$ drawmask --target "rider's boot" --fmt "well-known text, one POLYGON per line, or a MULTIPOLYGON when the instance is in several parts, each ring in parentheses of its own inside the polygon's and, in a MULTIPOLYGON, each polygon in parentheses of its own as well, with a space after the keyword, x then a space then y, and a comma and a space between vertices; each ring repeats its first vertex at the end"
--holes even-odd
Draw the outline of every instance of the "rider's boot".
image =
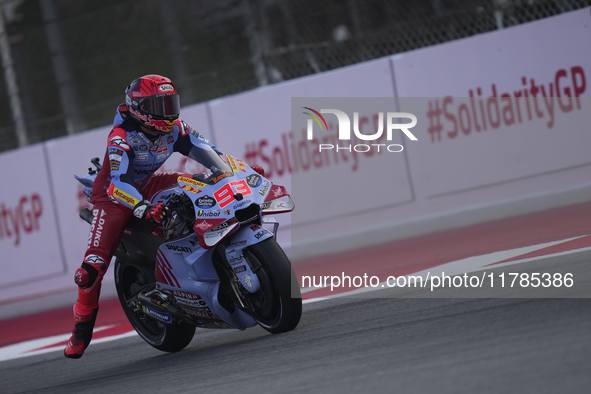
POLYGON ((81 309, 77 302, 74 308, 75 327, 69 340, 64 350, 65 357, 77 359, 80 358, 88 347, 92 338, 93 329, 95 324, 98 311, 98 307, 96 308, 87 310, 81 309))
POLYGON ((76 271, 74 279, 79 288, 77 300, 74 306, 74 313, 75 327, 64 351, 64 355, 69 358, 80 358, 88 347, 91 340, 98 310, 98 301, 100 296, 101 282, 107 267, 103 258, 89 253, 85 258, 80 268, 76 271))

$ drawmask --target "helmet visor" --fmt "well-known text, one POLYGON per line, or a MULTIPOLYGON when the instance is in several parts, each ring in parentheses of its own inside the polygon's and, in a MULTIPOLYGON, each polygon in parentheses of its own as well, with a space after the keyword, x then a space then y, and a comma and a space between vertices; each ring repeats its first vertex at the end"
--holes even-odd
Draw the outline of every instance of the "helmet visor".
POLYGON ((177 118, 180 113, 180 99, 178 93, 173 94, 154 96, 144 98, 140 101, 139 105, 142 110, 154 116, 163 117, 172 117, 177 118))

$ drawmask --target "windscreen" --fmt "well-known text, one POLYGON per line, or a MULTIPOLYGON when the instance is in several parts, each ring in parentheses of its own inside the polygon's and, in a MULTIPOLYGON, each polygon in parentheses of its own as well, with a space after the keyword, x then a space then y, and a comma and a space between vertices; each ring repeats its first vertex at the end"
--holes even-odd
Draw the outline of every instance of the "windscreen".
POLYGON ((203 143, 193 146, 189 152, 188 157, 196 161, 202 165, 215 175, 227 172, 233 173, 231 166, 221 157, 221 153, 217 152, 210 145, 203 143))

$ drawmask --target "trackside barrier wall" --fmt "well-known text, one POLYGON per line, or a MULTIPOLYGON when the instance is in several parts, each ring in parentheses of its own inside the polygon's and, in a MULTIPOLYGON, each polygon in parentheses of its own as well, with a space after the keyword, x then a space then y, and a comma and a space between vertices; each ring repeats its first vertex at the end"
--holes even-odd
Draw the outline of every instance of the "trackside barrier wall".
MULTIPOLYGON (((296 201, 312 196, 315 200, 314 208, 291 217, 278 215, 283 227, 278 240, 289 248, 290 234, 297 232, 290 249, 294 260, 388 241, 418 234, 564 205, 591 200, 591 135, 588 131, 591 89, 591 15, 588 8, 532 23, 369 62, 183 108, 182 119, 213 141, 223 151, 264 167, 272 181, 286 186, 296 201), (413 130, 419 141, 414 142, 398 137, 405 151, 391 156, 352 154, 338 163, 316 163, 304 160, 313 148, 304 138, 305 126, 291 130, 291 97, 390 97, 399 111, 415 113, 422 121, 413 130), (372 197, 364 198, 362 207, 342 199, 354 190, 367 194, 373 186, 372 197), (333 194, 320 193, 331 183, 333 194), (343 179, 326 179, 337 171, 343 179)), ((91 131, 0 154, 1 176, 0 215, 0 318, 75 302, 74 270, 80 265, 87 241, 88 225, 78 218, 78 212, 87 202, 72 174, 85 175, 91 157, 103 157, 109 126, 91 131)), ((195 172, 192 164, 175 153, 161 170, 195 172)), ((103 296, 115 295, 112 274, 106 275, 103 296)))
MULTIPOLYGON (((81 264, 88 240, 89 225, 78 217, 78 212, 85 207, 91 207, 82 191, 81 185, 74 179, 73 174, 84 176, 90 167, 94 168, 89 159, 99 157, 102 163, 105 152, 107 137, 112 126, 106 126, 69 137, 52 140, 23 149, 8 152, 0 155, 0 163, 6 170, 1 176, 2 187, 0 194, 0 263, 3 273, 0 277, 0 318, 19 314, 27 311, 48 309, 60 304, 68 305, 76 300, 76 289, 73 279, 74 272, 81 264), (13 230, 13 216, 19 231, 13 230), (18 171, 9 171, 18 167, 18 171)), ((184 120, 206 135, 210 135, 206 104, 197 104, 183 109, 184 120)), ((182 156, 175 154, 164 165, 162 171, 191 171, 191 167, 182 156)), ((113 276, 110 269, 103 281, 102 296, 107 297, 116 295, 113 276)))

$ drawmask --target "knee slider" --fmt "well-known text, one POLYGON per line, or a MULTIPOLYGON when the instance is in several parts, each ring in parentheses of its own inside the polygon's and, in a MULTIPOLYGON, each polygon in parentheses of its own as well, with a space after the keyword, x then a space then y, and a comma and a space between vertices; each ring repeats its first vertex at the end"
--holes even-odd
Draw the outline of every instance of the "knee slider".
POLYGON ((86 263, 82 263, 81 267, 76 270, 74 280, 77 285, 82 289, 85 289, 93 285, 96 280, 98 276, 98 271, 93 267, 86 263))
POLYGON ((97 282, 101 281, 103 276, 106 270, 106 265, 103 259, 97 256, 91 255, 93 256, 87 256, 84 261, 81 265, 81 267, 76 270, 75 275, 74 281, 81 289, 85 289, 93 287, 97 282))

